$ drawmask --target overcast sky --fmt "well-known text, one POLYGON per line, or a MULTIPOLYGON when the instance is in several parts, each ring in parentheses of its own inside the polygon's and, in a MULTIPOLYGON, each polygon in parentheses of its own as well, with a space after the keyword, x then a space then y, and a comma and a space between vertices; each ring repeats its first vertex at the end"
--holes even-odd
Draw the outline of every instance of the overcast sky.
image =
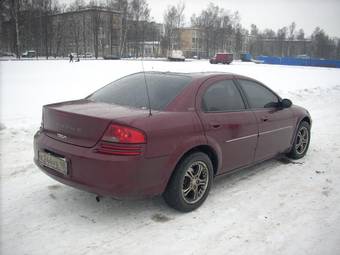
MULTIPOLYGON (((305 34, 309 36, 317 26, 321 27, 331 36, 335 36, 340 37, 340 0, 216 0, 212 1, 206 0, 182 0, 185 4, 185 17, 189 26, 190 18, 193 13, 199 14, 203 8, 206 8, 210 1, 226 10, 239 11, 241 18, 241 22, 244 27, 248 29, 252 23, 256 24, 261 30, 265 28, 270 28, 276 30, 284 26, 288 26, 293 20, 297 25, 297 29, 302 28, 305 30, 305 34)), ((151 16, 158 22, 162 22, 164 12, 168 6, 177 4, 180 0, 147 0, 151 11, 151 16)))
MULTIPOLYGON (((270 28, 276 31, 284 26, 289 26, 294 20, 297 25, 297 30, 302 27, 305 31, 305 33, 308 37, 314 30, 318 26, 323 29, 331 36, 336 36, 340 38, 340 0, 182 0, 185 4, 185 16, 188 27, 190 24, 190 18, 193 13, 198 14, 211 2, 226 10, 235 11, 239 11, 241 18, 241 22, 244 27, 249 30, 251 24, 256 24, 262 30, 266 28, 270 28)), ((153 17, 154 21, 162 23, 165 10, 170 5, 175 5, 181 0, 146 0, 151 10, 151 17, 153 17)), ((62 3, 69 3, 74 0, 58 0, 62 3)), ((101 2, 106 0, 97 0, 101 2)), ((84 0, 88 2, 89 0, 84 0)))

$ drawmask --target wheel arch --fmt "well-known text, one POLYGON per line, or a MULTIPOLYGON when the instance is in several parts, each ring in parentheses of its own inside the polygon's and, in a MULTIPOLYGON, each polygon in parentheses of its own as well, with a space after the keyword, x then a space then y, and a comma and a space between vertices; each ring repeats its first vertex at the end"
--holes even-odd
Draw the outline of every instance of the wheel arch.
MULTIPOLYGON (((311 118, 309 116, 305 115, 301 117, 297 122, 294 132, 294 134, 291 141, 291 146, 292 146, 296 138, 296 137, 298 130, 299 127, 301 123, 305 121, 311 126, 312 122, 311 123, 311 118)), ((289 149, 290 151, 290 148, 289 149)))
POLYGON ((309 116, 305 116, 299 121, 298 125, 299 125, 304 121, 306 121, 310 126, 311 124, 311 120, 309 116))
POLYGON ((214 176, 217 174, 219 166, 220 160, 216 151, 212 146, 206 144, 202 144, 200 145, 196 145, 188 149, 178 157, 176 163, 172 169, 172 171, 170 175, 167 179, 166 188, 175 172, 178 165, 189 155, 195 152, 201 152, 206 154, 210 159, 212 163, 213 167, 213 172, 214 176))
POLYGON ((206 154, 210 159, 212 163, 213 167, 214 175, 216 175, 218 167, 219 161, 219 159, 216 152, 211 146, 207 145, 199 145, 190 149, 183 154, 180 158, 176 164, 176 165, 175 169, 182 160, 189 155, 195 152, 201 152, 206 154))

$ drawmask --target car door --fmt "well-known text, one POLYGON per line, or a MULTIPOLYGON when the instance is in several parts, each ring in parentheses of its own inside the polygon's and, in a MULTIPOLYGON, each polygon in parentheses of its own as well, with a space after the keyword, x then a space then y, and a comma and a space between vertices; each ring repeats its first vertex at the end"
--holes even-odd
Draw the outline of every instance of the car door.
POLYGON ((214 148, 218 148, 221 152, 222 164, 219 174, 250 164, 253 160, 257 141, 258 131, 257 122, 254 113, 250 110, 246 108, 244 101, 238 88, 231 78, 220 77, 207 80, 201 87, 197 97, 197 107, 200 118, 204 127, 205 134, 209 142, 214 148))
POLYGON ((258 143, 256 148, 255 161, 260 161, 272 157, 277 154, 283 152, 289 148, 294 129, 294 125, 293 114, 290 108, 281 108, 279 103, 281 99, 272 91, 265 86, 252 80, 242 79, 237 79, 239 84, 246 97, 249 106, 255 114, 258 123, 259 131, 258 143))

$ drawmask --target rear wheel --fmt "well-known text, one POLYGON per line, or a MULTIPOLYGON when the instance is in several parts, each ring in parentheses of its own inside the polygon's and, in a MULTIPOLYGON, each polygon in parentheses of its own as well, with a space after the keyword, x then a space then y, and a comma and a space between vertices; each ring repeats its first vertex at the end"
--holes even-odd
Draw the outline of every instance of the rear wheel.
POLYGON ((308 149, 310 141, 310 126, 308 122, 304 121, 300 123, 300 124, 294 141, 290 152, 287 154, 289 158, 298 159, 304 157, 308 149))
POLYGON ((213 179, 213 167, 210 159, 205 153, 197 152, 188 156, 181 161, 176 168, 174 173, 163 196, 167 204, 177 210, 184 212, 189 212, 199 207, 204 201, 208 195, 213 179))

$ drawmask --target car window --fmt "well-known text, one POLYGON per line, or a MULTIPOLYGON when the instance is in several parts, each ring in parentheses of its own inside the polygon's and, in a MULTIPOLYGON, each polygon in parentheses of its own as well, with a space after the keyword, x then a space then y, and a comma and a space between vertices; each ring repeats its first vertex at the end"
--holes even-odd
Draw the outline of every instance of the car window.
POLYGON ((233 81, 231 80, 225 80, 216 83, 210 86, 206 91, 203 97, 203 110, 207 112, 216 112, 231 111, 235 111, 245 109, 245 106, 241 96, 233 81))
POLYGON ((277 96, 271 91, 267 88, 260 84, 252 81, 246 80, 238 80, 242 88, 246 95, 247 96, 248 102, 251 108, 262 108, 275 107, 277 104, 279 100, 277 96))
POLYGON ((151 107, 154 110, 163 110, 181 91, 191 81, 191 77, 180 75, 170 75, 159 73, 145 73, 145 78, 143 73, 139 73, 130 75, 113 82, 92 94, 87 99, 98 102, 102 102, 137 108, 148 109, 148 102, 145 83, 145 79, 147 81, 150 99, 151 107))

